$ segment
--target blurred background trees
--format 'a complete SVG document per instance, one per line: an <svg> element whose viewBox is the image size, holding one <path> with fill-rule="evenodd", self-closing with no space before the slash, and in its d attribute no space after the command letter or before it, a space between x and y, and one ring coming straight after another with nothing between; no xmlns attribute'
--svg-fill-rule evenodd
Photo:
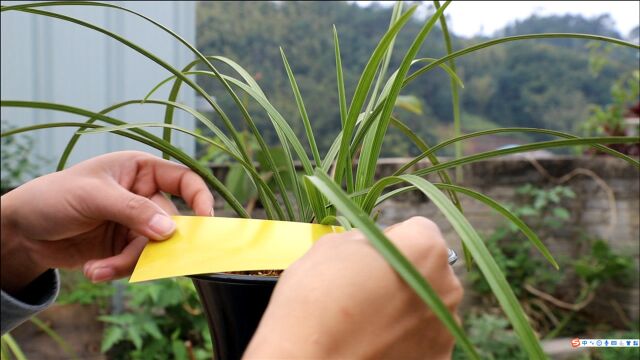
<svg viewBox="0 0 640 360"><path fill-rule="evenodd" d="M253 74L269 98L301 135L303 130L279 52L280 45L284 48L301 90L315 132L321 134L318 145L325 151L337 134L340 122L335 75L335 66L331 25L335 24L339 33L347 95L351 94L369 54L388 26L392 8L373 4L365 8L344 2L204 2L197 5L197 47L206 55L221 55L233 59ZM457 60L458 72L465 84L461 94L463 130L472 131L503 126L543 127L570 132L578 131L589 116L591 105L606 106L611 100L610 89L616 80L637 67L638 59L635 51L615 51L608 57L607 48L596 48L587 41L576 39L547 39L511 43L483 50ZM403 94L414 95L423 102L423 114L419 115L401 110L397 113L415 132L432 141L452 134L452 115L449 85L446 73L438 69L418 79L404 90ZM527 19L510 24L495 35L507 36L540 32L560 32L587 33L632 40L637 28L629 34L618 33L609 14L587 19L578 15L532 16ZM391 68L396 67L419 29L422 19L415 17L401 33L396 42ZM241 115L213 80L201 78L200 82L212 93L242 129ZM429 34L420 56L438 58L445 53L441 30L437 27ZM417 153L418 149L395 145L385 147L385 156L404 156ZM486 37L463 38L454 35L454 49L460 49L490 39ZM275 139L275 133L264 115L249 103L249 110L261 119L266 139ZM597 72L592 71L594 54L607 55ZM230 69L220 69L232 74Z"/></svg>

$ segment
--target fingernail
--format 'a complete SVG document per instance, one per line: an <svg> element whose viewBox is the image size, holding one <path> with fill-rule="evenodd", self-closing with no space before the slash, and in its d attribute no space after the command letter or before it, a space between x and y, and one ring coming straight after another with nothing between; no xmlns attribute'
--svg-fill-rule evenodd
<svg viewBox="0 0 640 360"><path fill-rule="evenodd" d="M164 237L171 235L175 230L175 224L172 219L166 216L159 214L154 215L149 223L149 226L152 231L161 236Z"/></svg>
<svg viewBox="0 0 640 360"><path fill-rule="evenodd" d="M210 212L210 216L214 216L214 208L211 208Z"/></svg>
<svg viewBox="0 0 640 360"><path fill-rule="evenodd" d="M100 267L93 270L91 277L91 281L95 283L100 282L111 280L115 275L115 273L113 269L104 267Z"/></svg>

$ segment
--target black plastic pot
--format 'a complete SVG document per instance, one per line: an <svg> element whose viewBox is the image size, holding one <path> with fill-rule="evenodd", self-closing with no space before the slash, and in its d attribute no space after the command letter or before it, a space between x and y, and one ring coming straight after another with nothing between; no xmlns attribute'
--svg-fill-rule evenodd
<svg viewBox="0 0 640 360"><path fill-rule="evenodd" d="M253 335L267 306L277 281L277 277L268 277L245 275L218 274L198 275L190 276L197 290L207 318L212 338L215 360L231 360L240 359Z"/></svg>

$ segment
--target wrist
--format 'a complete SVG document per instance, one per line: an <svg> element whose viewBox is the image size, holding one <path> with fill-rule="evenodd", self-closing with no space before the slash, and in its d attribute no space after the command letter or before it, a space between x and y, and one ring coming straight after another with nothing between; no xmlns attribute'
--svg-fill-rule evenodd
<svg viewBox="0 0 640 360"><path fill-rule="evenodd" d="M1 229L0 236L1 241L0 254L0 286L2 290L10 294L16 294L23 290L26 286L47 270L46 266L37 263L33 258L31 252L28 248L28 239L21 235L15 216L16 212L13 208L13 200L10 192L2 196L0 203L1 207L0 225Z"/></svg>

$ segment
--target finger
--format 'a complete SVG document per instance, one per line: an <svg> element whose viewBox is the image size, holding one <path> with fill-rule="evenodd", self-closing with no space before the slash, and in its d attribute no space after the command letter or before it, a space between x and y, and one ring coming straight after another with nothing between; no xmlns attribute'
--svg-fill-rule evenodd
<svg viewBox="0 0 640 360"><path fill-rule="evenodd" d="M139 234L155 240L163 240L170 236L175 230L176 225L167 213L158 205L149 199L145 197L132 193L121 187L116 185L105 189L99 201L89 204L91 208L91 215L96 218L110 220L120 224Z"/></svg>
<svg viewBox="0 0 640 360"><path fill-rule="evenodd" d="M84 273L86 277L95 283L108 281L124 277L129 276L132 272L138 259L148 240L147 238L140 236L129 243L119 255L97 260L92 260L86 263L84 267Z"/></svg>
<svg viewBox="0 0 640 360"><path fill-rule="evenodd" d="M172 201L163 194L159 192L150 197L150 200L162 208L167 214L172 215L180 215L179 211L178 210Z"/></svg>
<svg viewBox="0 0 640 360"><path fill-rule="evenodd" d="M423 217L413 217L408 220L392 227L386 234L399 250L413 262L418 261L422 264L429 264L429 267L441 267L448 266L448 248L437 225L432 221Z"/></svg>
<svg viewBox="0 0 640 360"><path fill-rule="evenodd" d="M198 216L207 216L211 214L213 208L214 202L213 196L206 185L202 178L188 168L182 165L155 157L149 156L139 160L140 167L139 172L139 177L143 178L150 176L153 180L151 184L157 185L157 189L182 197ZM142 192L135 191L144 194L144 187L150 185L143 182L140 184L136 184L135 187L141 187Z"/></svg>

